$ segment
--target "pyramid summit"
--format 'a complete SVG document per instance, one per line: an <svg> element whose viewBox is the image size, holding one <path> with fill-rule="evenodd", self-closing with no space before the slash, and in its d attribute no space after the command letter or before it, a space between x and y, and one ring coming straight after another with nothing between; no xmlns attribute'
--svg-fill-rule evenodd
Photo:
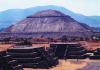
<svg viewBox="0 0 100 70"><path fill-rule="evenodd" d="M49 10L44 10L36 13L31 16L38 16L36 17L43 16L64 16L66 15L56 10L48 9Z"/></svg>

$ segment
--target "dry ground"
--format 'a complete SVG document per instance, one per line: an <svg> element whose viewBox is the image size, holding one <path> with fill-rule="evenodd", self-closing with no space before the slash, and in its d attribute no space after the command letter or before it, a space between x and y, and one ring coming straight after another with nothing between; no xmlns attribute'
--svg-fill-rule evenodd
<svg viewBox="0 0 100 70"><path fill-rule="evenodd" d="M4 51L14 46L12 45L14 44L0 44L0 51Z"/></svg>
<svg viewBox="0 0 100 70"><path fill-rule="evenodd" d="M87 49L90 50L95 50L96 48L100 48L100 41L93 41L95 42L91 41L89 41L85 42L87 41L84 41L80 42L82 45L83 46Z"/></svg>
<svg viewBox="0 0 100 70"><path fill-rule="evenodd" d="M48 69L40 69L28 68L24 68L24 70L100 70L100 60L92 60L86 59L84 60L79 60L77 63L77 60L66 60L68 61L63 60L59 60L59 65L58 65L55 67Z"/></svg>

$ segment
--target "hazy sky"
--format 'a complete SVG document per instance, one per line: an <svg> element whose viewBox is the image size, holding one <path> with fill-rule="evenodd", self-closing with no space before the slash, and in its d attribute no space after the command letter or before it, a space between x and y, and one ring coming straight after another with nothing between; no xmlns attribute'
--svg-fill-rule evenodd
<svg viewBox="0 0 100 70"><path fill-rule="evenodd" d="M16 9L17 8L22 9L31 7L40 6L51 5L55 5L65 7L65 8L77 13L86 15L90 16L91 15L97 15L98 16L99 15L100 17L100 0L0 0L0 11L2 11L10 9Z"/></svg>

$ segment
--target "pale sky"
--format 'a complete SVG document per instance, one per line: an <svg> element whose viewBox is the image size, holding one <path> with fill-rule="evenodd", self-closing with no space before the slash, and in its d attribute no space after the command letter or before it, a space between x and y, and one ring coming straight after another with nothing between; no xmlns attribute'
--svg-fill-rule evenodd
<svg viewBox="0 0 100 70"><path fill-rule="evenodd" d="M65 8L70 10L76 13L77 13L89 16L100 16L100 0L0 0L0 11L4 11L10 9L21 9L33 7L38 6L53 5L55 5L65 7Z"/></svg>

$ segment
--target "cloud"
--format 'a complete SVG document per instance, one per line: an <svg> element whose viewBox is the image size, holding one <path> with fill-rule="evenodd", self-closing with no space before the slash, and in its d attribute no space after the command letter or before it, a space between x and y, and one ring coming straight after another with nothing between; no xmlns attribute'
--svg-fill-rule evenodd
<svg viewBox="0 0 100 70"><path fill-rule="evenodd" d="M77 13L87 15L100 15L100 8L98 8L100 5L100 0L0 0L0 11L3 11L9 9L13 9L17 8L22 9L31 7L40 6L51 5L55 5L65 7L65 8Z"/></svg>

